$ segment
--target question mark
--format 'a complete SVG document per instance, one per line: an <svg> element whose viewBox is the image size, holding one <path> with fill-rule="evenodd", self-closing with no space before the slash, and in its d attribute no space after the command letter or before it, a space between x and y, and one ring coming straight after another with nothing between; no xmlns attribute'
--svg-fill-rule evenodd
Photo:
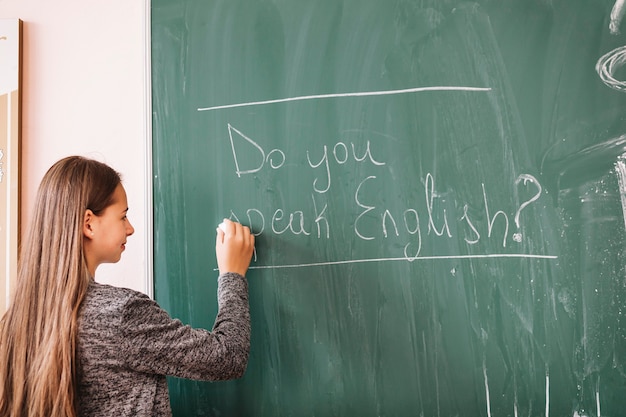
<svg viewBox="0 0 626 417"><path fill-rule="evenodd" d="M528 200L521 204L517 210L514 219L515 223L518 229L520 226L519 221L519 217L522 210L530 204L535 201L539 198L542 192L542 188L537 179L533 176L529 174L522 174L515 180L515 185L518 185L521 181L525 185L529 182L534 183L538 188L537 193L532 197ZM513 240L519 243L522 239L522 234L518 232L513 235Z"/></svg>

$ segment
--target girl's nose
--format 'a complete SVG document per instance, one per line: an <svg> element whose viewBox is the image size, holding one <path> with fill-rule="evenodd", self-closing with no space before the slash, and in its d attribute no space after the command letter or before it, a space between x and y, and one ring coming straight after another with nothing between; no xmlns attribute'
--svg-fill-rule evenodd
<svg viewBox="0 0 626 417"><path fill-rule="evenodd" d="M132 225L128 219L127 222L127 232L126 230L127 236L129 236L133 234L135 230L133 226Z"/></svg>

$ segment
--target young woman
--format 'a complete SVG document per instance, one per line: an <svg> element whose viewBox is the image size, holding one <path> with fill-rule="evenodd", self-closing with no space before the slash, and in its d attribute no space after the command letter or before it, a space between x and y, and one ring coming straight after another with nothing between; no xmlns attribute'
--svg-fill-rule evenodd
<svg viewBox="0 0 626 417"><path fill-rule="evenodd" d="M216 253L219 271L218 284L218 314L212 331L191 328L172 318L147 296L131 290L99 284L94 279L98 266L103 263L117 262L134 230L127 217L127 198L118 173L105 164L81 157L64 158L51 167L44 177L38 191L32 222L22 245L16 286L9 308L0 322L0 415L13 417L102 416L171 416L165 375L202 380L219 380L241 377L248 361L250 330L247 282L245 276L252 256L254 237L246 226L224 220L224 230L217 228Z"/></svg>

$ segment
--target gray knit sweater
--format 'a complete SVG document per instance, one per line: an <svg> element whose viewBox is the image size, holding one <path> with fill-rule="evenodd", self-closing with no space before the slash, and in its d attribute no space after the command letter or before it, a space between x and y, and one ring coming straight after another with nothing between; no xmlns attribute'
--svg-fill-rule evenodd
<svg viewBox="0 0 626 417"><path fill-rule="evenodd" d="M80 416L171 416L171 411L165 375L198 380L222 380L242 377L247 364L250 341L250 325L247 280L239 274L227 273L218 278L218 314L212 331L191 328L172 318L153 301L142 293L92 282L81 308L79 323L77 354L78 362L78 403Z"/></svg>

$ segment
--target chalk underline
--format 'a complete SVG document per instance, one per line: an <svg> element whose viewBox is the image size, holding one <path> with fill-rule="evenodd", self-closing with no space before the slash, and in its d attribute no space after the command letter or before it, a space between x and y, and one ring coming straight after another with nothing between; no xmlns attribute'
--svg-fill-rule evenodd
<svg viewBox="0 0 626 417"><path fill-rule="evenodd" d="M408 258L404 257L390 258L361 259L337 261L320 262L299 264L275 265L265 265L257 266L251 265L248 269L274 269L297 268L326 266L363 263L382 262L412 262L425 260L464 259L499 258L521 258L542 259L553 260L558 259L558 256L550 255L518 254L484 254L482 255L469 255L447 256L419 256L415 258Z"/></svg>
<svg viewBox="0 0 626 417"><path fill-rule="evenodd" d="M377 96L392 95L432 91L458 91L481 92L491 91L491 88L460 86L432 86L428 87L419 87L406 89L347 93L323 94L302 96L252 102L248 102L201 108L197 108L198 112L233 108L272 104L288 102L309 100L350 97L358 97Z"/></svg>

